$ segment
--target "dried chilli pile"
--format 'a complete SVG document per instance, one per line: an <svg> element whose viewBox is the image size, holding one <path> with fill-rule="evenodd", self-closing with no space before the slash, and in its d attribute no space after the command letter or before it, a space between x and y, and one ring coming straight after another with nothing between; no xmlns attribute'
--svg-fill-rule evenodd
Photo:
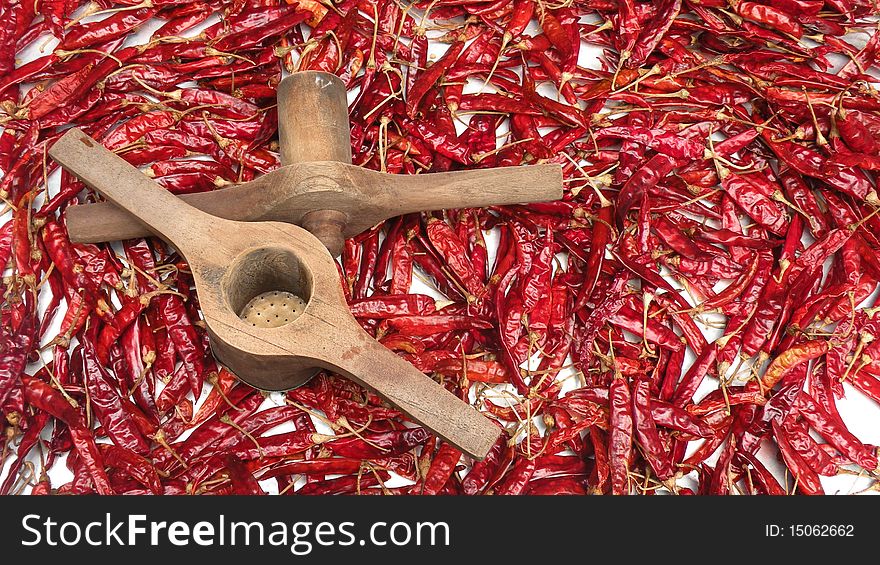
<svg viewBox="0 0 880 565"><path fill-rule="evenodd" d="M261 493L273 480L285 494L567 494L610 493L745 494L824 493L820 478L846 473L877 477L878 449L849 432L836 406L845 390L880 402L880 314L872 299L880 277L880 222L875 172L880 166L880 97L874 87L880 43L872 0L718 0L600 1L465 0L325 2L37 0L4 2L0 11L0 189L9 219L0 229L0 265L5 265L0 343L3 493ZM474 463L348 380L326 373L271 403L214 362L186 262L156 239L97 245L71 245L63 222L66 207L98 198L65 172L50 193L46 180L57 168L45 151L73 123L176 194L204 191L253 178L277 167L275 88L284 69L336 72L354 93L350 113L355 164L399 174L550 162L564 167L565 197L561 202L404 216L348 240L339 267L353 314L380 341L494 419L506 431L485 460ZM61 42L25 64L15 60L26 46L44 44L54 36ZM413 276L434 286L446 300L410 293ZM65 464L73 479L52 485L47 470ZM485 235L497 233L499 251L491 261ZM599 59L579 62L588 46L598 47ZM148 43L126 41L147 25ZM428 45L446 47L442 55L429 61Z"/></svg>

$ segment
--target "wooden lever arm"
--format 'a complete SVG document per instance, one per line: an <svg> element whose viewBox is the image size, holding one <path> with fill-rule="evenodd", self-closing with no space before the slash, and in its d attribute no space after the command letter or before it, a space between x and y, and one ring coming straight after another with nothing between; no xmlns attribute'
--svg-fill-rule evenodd
<svg viewBox="0 0 880 565"><path fill-rule="evenodd" d="M411 212L559 200L562 195L562 174L559 165L541 165L414 175L389 175L338 162L309 162L284 167L248 183L211 192L181 195L181 200L212 215L227 219L245 221L269 220L300 224L304 215L314 210L339 210L348 216L343 236L350 237L386 219ZM108 202L70 207L66 212L67 226L72 242L91 243L121 240L147 236L151 233L128 212Z"/></svg>
<svg viewBox="0 0 880 565"><path fill-rule="evenodd" d="M408 213L446 209L474 208L556 200L562 198L562 171L560 165L537 165L525 167L510 167L412 175L388 175L360 168L356 174L361 178L354 181L361 186L371 206L376 206L383 211L382 217L373 219L381 220Z"/></svg>
<svg viewBox="0 0 880 565"><path fill-rule="evenodd" d="M178 245L189 243L198 233L207 238L216 230L217 222L211 216L185 204L176 196L167 191L137 169L77 128L72 128L48 150L50 156L89 187L99 192L121 210L125 210L130 222L141 226L141 230L167 239ZM189 213L186 223L174 221L182 208Z"/></svg>
<svg viewBox="0 0 880 565"><path fill-rule="evenodd" d="M373 390L412 419L430 429L441 438L472 457L482 460L497 440L502 429L473 407L465 403L429 377L419 371L405 360L370 337L358 327L351 325L360 336L343 338L344 342L358 344L356 354L350 349L341 355L333 355L326 362L328 368L344 375L358 383Z"/></svg>

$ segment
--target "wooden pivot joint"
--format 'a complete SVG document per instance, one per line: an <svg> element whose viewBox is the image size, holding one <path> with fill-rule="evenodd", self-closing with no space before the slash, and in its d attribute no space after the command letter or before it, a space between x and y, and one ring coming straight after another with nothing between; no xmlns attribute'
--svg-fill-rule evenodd
<svg viewBox="0 0 880 565"><path fill-rule="evenodd" d="M296 225L277 222L241 222L214 217L191 206L170 193L78 129L71 129L48 151L51 156L84 183L133 216L149 232L173 244L189 263L215 356L245 382L265 390L286 390L303 384L322 368L337 372L373 390L410 417L466 453L479 459L485 456L500 434L500 428L368 335L355 320L348 309L335 262L325 246L313 234ZM305 306L297 316L267 324L255 324L250 318L254 300L264 300L266 296L298 297Z"/></svg>
<svg viewBox="0 0 880 565"><path fill-rule="evenodd" d="M559 165L540 165L412 175L393 175L365 169L352 165L345 87L338 78L328 73L305 71L287 76L279 85L279 138L282 167L250 182L211 192L182 195L182 199L192 206L221 218L244 221L280 221L299 225L311 232L336 256L341 252L343 241L391 217L419 211L512 204L554 200L562 197L562 173ZM150 235L148 230L127 211L107 202L70 207L65 214L71 241L86 243L121 240Z"/></svg>
<svg viewBox="0 0 880 565"><path fill-rule="evenodd" d="M348 114L347 93L344 83L336 76L325 72L306 71L291 74L280 82L278 89L279 141L282 166L313 161L335 161L351 165L352 159ZM345 238L343 234L348 220L348 215L345 211L329 208L310 211L302 216L299 224L318 238L335 257L341 253Z"/></svg>
<svg viewBox="0 0 880 565"><path fill-rule="evenodd" d="M337 210L328 209L326 210L314 210L303 215L301 222L301 226L317 237L334 256L339 255L343 248L345 237L343 234L345 229L348 217L345 213Z"/></svg>

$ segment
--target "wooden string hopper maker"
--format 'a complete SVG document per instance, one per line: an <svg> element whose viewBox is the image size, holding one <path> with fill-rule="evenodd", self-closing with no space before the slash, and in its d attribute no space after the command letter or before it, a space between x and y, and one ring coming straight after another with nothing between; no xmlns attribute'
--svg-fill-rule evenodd
<svg viewBox="0 0 880 565"><path fill-rule="evenodd" d="M73 242L100 242L155 235L176 247L190 265L214 354L242 380L262 390L281 391L301 386L323 368L340 374L368 387L413 419L474 458L484 458L501 431L495 424L368 335L349 312L333 256L340 253L344 240L390 217L419 211L555 200L562 194L561 168L554 164L404 176L375 172L352 165L345 85L335 76L318 72L299 72L281 81L278 94L281 168L251 182L207 193L175 196L78 129L69 130L48 152L57 162L110 202L70 207L66 222Z"/></svg>

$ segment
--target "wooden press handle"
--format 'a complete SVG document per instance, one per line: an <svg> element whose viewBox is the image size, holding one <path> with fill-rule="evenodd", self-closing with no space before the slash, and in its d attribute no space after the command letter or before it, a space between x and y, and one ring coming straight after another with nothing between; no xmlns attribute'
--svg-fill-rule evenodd
<svg viewBox="0 0 880 565"><path fill-rule="evenodd" d="M300 224L314 234L304 220L318 218L316 211L325 212L324 205L353 212L344 224L342 236L351 237L391 217L414 212L467 207L471 208L556 200L562 197L562 171L559 165L543 164L524 167L511 167L413 175L392 175L353 166L329 174L349 180L355 188L341 193L321 195L322 206L318 209L314 193L295 194L292 188L278 187L274 182L262 177L246 184L209 192L179 195L181 200L214 216L239 221L269 220ZM80 243L97 243L148 236L149 232L129 214L110 203L98 203L69 207L66 212L67 227L72 241ZM301 165L315 169L314 173L328 175L320 162Z"/></svg>
<svg viewBox="0 0 880 565"><path fill-rule="evenodd" d="M471 456L481 460L485 457L501 433L501 428L468 404L462 401L439 384L419 371L405 360L382 345L357 326L360 333L355 339L342 340L361 344L350 349L331 361L334 369L363 386L370 388L415 421L430 429L445 441Z"/></svg>
<svg viewBox="0 0 880 565"><path fill-rule="evenodd" d="M66 224L71 241L77 243L97 243L147 237L152 233L131 214L110 202L99 202L68 207L65 211ZM226 193L227 189L222 189L217 191L177 195L180 200L211 215L231 220L242 221L252 221L260 217L250 217L253 211L241 197L240 193Z"/></svg>
<svg viewBox="0 0 880 565"><path fill-rule="evenodd" d="M346 87L338 77L329 73L314 71L300 71L292 74L282 80L278 88L279 143L282 166L313 161L337 161L351 165L352 159ZM334 209L309 211L300 221L301 225L322 241L333 256L340 255L344 243L344 232L348 218L345 213Z"/></svg>
<svg viewBox="0 0 880 565"><path fill-rule="evenodd" d="M109 200L135 217L152 233L173 243L179 247L214 233L219 220L191 206L161 187L135 167L104 147L98 142L77 128L72 128L48 150L50 156L89 187L99 192Z"/></svg>
<svg viewBox="0 0 880 565"><path fill-rule="evenodd" d="M417 175L383 175L381 180L382 190L377 192L372 203L386 210L389 217L415 212L446 209L475 208L557 200L563 196L563 181L561 165L541 164L524 167L518 166Z"/></svg>

